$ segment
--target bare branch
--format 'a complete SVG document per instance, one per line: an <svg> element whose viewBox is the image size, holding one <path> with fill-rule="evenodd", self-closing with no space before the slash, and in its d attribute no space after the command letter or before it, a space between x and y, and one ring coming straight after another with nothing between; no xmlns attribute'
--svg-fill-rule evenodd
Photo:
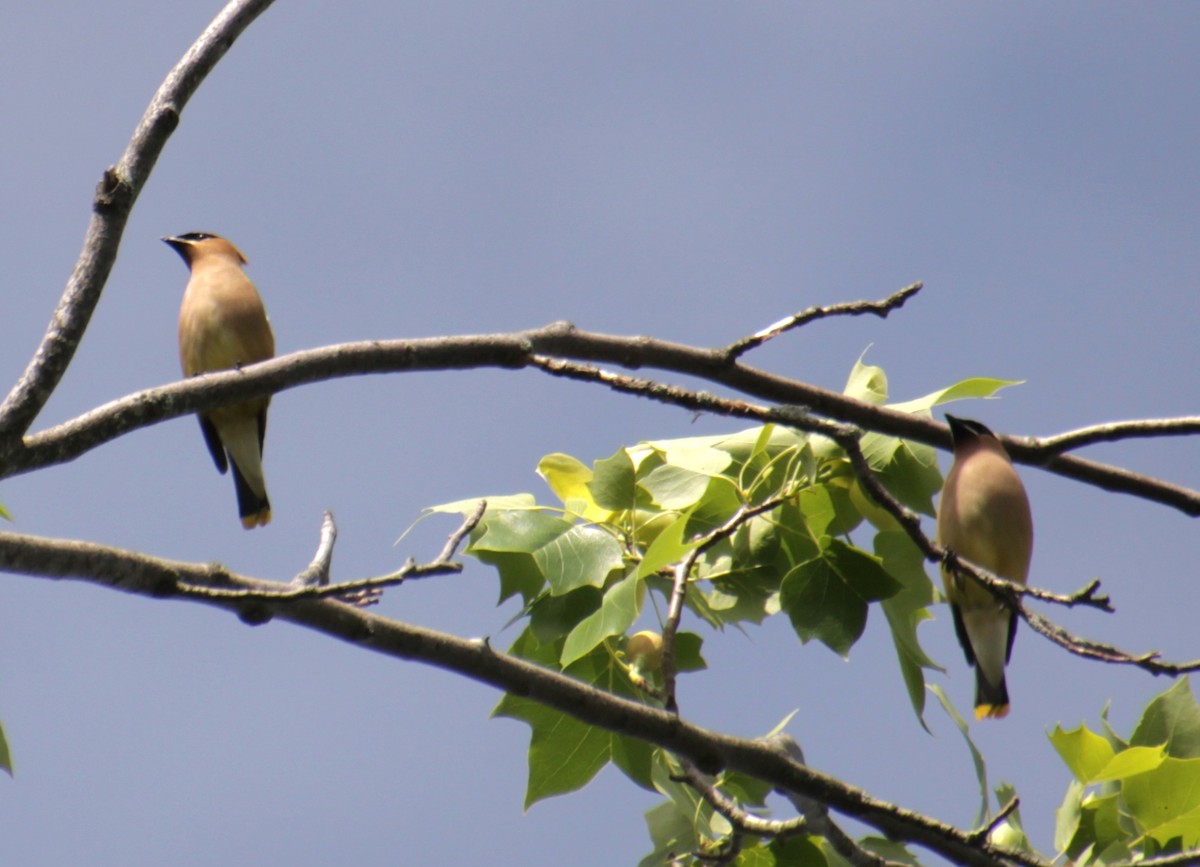
<svg viewBox="0 0 1200 867"><path fill-rule="evenodd" d="M848 302L825 306L813 306L783 319L753 334L735 341L725 348L724 352L731 363L747 352L788 331L804 325L814 320L840 315L853 316L871 314L885 318L923 288L923 283L916 282L894 293L882 301L870 302L866 301Z"/></svg>
<svg viewBox="0 0 1200 867"><path fill-rule="evenodd" d="M291 585L299 587L318 586L328 585L330 581L331 560L334 546L337 536L337 528L331 511L326 510L323 515L318 549L313 560L307 568L292 579Z"/></svg>
<svg viewBox="0 0 1200 867"><path fill-rule="evenodd" d="M169 73L148 106L117 165L107 169L96 189L92 217L85 235L83 248L39 347L20 379L0 406L0 441L11 441L26 433L59 383L73 357L114 264L128 216L167 141L179 123L180 114L196 90L244 30L271 5L272 0L231 0Z"/></svg>
<svg viewBox="0 0 1200 867"><path fill-rule="evenodd" d="M463 538L477 526L486 509L486 500L481 500L479 505L451 535L438 557L429 563L418 564L411 558L398 570L387 575L334 583L302 584L294 579L286 584L270 583L270 588L213 586L213 582L194 583L181 580L176 589L178 595L207 600L228 600L242 602L284 602L300 600L334 599L361 607L371 603L362 600L377 597L385 587L401 585L405 580L461 573L463 566L451 560ZM218 585L226 583L226 576L222 575Z"/></svg>

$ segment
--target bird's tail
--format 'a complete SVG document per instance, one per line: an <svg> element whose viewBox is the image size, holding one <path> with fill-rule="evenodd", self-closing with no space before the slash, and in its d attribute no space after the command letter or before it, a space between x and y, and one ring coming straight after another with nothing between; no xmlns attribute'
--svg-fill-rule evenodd
<svg viewBox="0 0 1200 867"><path fill-rule="evenodd" d="M243 475L236 463L231 461L240 518L244 528L249 529L267 525L271 519L271 508L269 500L265 492L260 495L253 490Z"/></svg>
<svg viewBox="0 0 1200 867"><path fill-rule="evenodd" d="M980 720L987 718L1003 718L1007 716L1010 706L1005 677L1002 672L999 684L995 686L987 680L981 669L977 665L976 677L975 719Z"/></svg>

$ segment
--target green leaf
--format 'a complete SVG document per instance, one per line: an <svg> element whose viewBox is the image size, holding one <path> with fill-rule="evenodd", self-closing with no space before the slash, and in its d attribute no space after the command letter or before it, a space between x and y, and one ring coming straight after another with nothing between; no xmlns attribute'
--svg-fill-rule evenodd
<svg viewBox="0 0 1200 867"><path fill-rule="evenodd" d="M859 840L859 844L864 849L884 859L916 867L920 867L920 861L901 843L876 836L868 836Z"/></svg>
<svg viewBox="0 0 1200 867"><path fill-rule="evenodd" d="M978 377L963 380L951 386L910 401L889 405L891 409L912 414L930 413L934 406L961 399L978 398L990 398L1003 388L1023 384L1024 380L1005 380Z"/></svg>
<svg viewBox="0 0 1200 867"><path fill-rule="evenodd" d="M628 510L638 507L634 465L627 449L621 449L609 458L599 460L594 463L594 475L588 486L595 503L600 507L611 510Z"/></svg>
<svg viewBox="0 0 1200 867"><path fill-rule="evenodd" d="M865 350L853 367L844 390L846 396L875 405L881 405L887 400L888 386L886 375L882 368L864 364L862 359L867 354Z"/></svg>
<svg viewBox="0 0 1200 867"><path fill-rule="evenodd" d="M675 645L675 656L676 670L681 673L686 672L703 670L707 668L707 664L701 653L704 637L692 632L681 631L676 634Z"/></svg>
<svg viewBox="0 0 1200 867"><path fill-rule="evenodd" d="M846 656L865 628L868 603L889 597L901 589L901 585L886 572L879 559L836 539L828 539L820 556L801 564L787 574L781 584L780 605L787 613L797 633L804 643L816 637L838 654Z"/></svg>
<svg viewBox="0 0 1200 867"><path fill-rule="evenodd" d="M931 684L927 687L935 696L946 713L958 729L968 748L979 785L980 789L980 807L974 822L977 826L982 824L988 812L988 787L986 761L970 736L968 724L958 712L939 685Z"/></svg>
<svg viewBox="0 0 1200 867"><path fill-rule="evenodd" d="M553 593L562 594L585 585L602 586L610 572L622 566L623 554L620 544L611 534L593 525L576 524L539 511L522 510L493 512L489 510L485 515L481 535L472 542L467 551L484 560L506 568L510 574L501 576L504 587L502 600L513 592L527 594L537 583L529 571L534 567L549 584ZM530 555L533 565L522 559L497 556L502 554Z"/></svg>
<svg viewBox="0 0 1200 867"><path fill-rule="evenodd" d="M608 637L624 633L636 620L640 612L640 602L644 587L635 572L612 586L605 592L600 608L582 621L567 637L562 652L561 663L565 668L590 652Z"/></svg>
<svg viewBox="0 0 1200 867"><path fill-rule="evenodd" d="M486 500L488 511L495 511L529 509L537 509L536 500L533 494L523 493L512 495L500 495L485 497L476 497L428 507L424 512L429 513L460 514L466 516L474 513L479 504L480 500Z"/></svg>
<svg viewBox="0 0 1200 867"><path fill-rule="evenodd" d="M639 484L650 496L653 504L663 509L686 509L693 506L705 493L713 477L684 467L677 466L667 463L650 472Z"/></svg>
<svg viewBox="0 0 1200 867"><path fill-rule="evenodd" d="M1063 802L1056 811L1054 842L1055 848L1062 853L1074 848L1071 857L1076 857L1086 846L1094 844L1094 840L1088 839L1086 830L1081 833L1082 811L1082 798L1086 787L1076 779L1069 782L1067 794Z"/></svg>
<svg viewBox="0 0 1200 867"><path fill-rule="evenodd" d="M810 532L816 539L823 535L838 536L846 535L862 522L863 516L851 498L850 490L855 481L852 471L847 461L841 460L832 463L835 469L822 484L813 485L801 490L798 495L798 503L807 521Z"/></svg>
<svg viewBox="0 0 1200 867"><path fill-rule="evenodd" d="M1123 780L1132 776L1153 770L1161 765L1166 756L1163 746L1156 747L1132 747L1117 753L1113 758L1094 778L1094 782L1106 782Z"/></svg>
<svg viewBox="0 0 1200 867"><path fill-rule="evenodd" d="M707 442L691 439L668 441L660 444L666 464L708 476L715 476L724 472L733 461L730 453Z"/></svg>
<svg viewBox="0 0 1200 867"><path fill-rule="evenodd" d="M776 863L782 867L828 867L829 863L819 844L820 838L804 836L794 836L781 839L774 839L769 846L770 851L775 855Z"/></svg>
<svg viewBox="0 0 1200 867"><path fill-rule="evenodd" d="M1090 848L1095 852L1107 852L1115 846L1122 850L1130 834L1122 826L1123 821L1120 810L1120 796L1114 793L1106 796L1091 796L1079 805L1077 825L1072 836L1063 845L1057 842L1059 838L1056 833L1056 846L1073 859L1077 859ZM1082 791L1083 785L1073 780L1068 796L1069 801L1077 791ZM1118 856L1120 860L1126 860L1128 856Z"/></svg>
<svg viewBox="0 0 1200 867"><path fill-rule="evenodd" d="M672 855L680 852L693 851L697 846L696 835L691 817L681 812L674 803L668 801L659 804L645 813L645 819L654 850L639 863L639 867L662 867Z"/></svg>
<svg viewBox="0 0 1200 867"><path fill-rule="evenodd" d="M1130 741L1133 745L1152 746L1165 744L1167 753L1175 758L1200 758L1200 710L1191 691L1189 679L1185 676L1149 704L1136 727Z"/></svg>
<svg viewBox="0 0 1200 867"><path fill-rule="evenodd" d="M676 517L674 521L662 530L646 550L636 572L639 577L645 577L656 573L665 567L681 562L690 550L696 546L695 542L684 542L684 532L691 516L687 512Z"/></svg>
<svg viewBox="0 0 1200 867"><path fill-rule="evenodd" d="M923 716L926 687L923 669L944 670L929 658L920 644L916 630L921 623L933 618L928 609L933 600L933 587L924 568L924 557L906 533L897 530L877 532L874 541L874 549L888 573L901 584L901 591L880 603L890 629L900 668L913 709L922 725L928 731Z"/></svg>
<svg viewBox="0 0 1200 867"><path fill-rule="evenodd" d="M529 627L538 641L544 644L553 642L565 637L585 618L598 610L603 599L603 593L597 587L587 586L565 594L556 596L545 593L538 597L528 610L529 620Z"/></svg>
<svg viewBox="0 0 1200 867"><path fill-rule="evenodd" d="M0 517L12 523L13 519L10 512L0 503Z"/></svg>
<svg viewBox="0 0 1200 867"><path fill-rule="evenodd" d="M1091 731L1082 723L1076 730L1065 731L1059 726L1049 735L1050 741L1074 776L1081 782L1089 784L1095 781L1097 776L1113 759L1114 752L1107 740Z"/></svg>
<svg viewBox="0 0 1200 867"><path fill-rule="evenodd" d="M1185 850L1200 844L1200 759L1182 759L1166 758L1158 768L1126 779L1122 786L1122 794L1131 813L1151 837L1164 847L1178 837Z"/></svg>
<svg viewBox="0 0 1200 867"><path fill-rule="evenodd" d="M0 768L12 777L14 773L10 749L2 724L0 726ZM7 517L7 512L4 516Z"/></svg>
<svg viewBox="0 0 1200 867"><path fill-rule="evenodd" d="M614 536L594 525L577 524L571 526L556 538L539 547L534 553L534 560L548 580L552 593L559 594L568 592L582 586L603 586L609 574L623 566L623 551L620 544Z"/></svg>
<svg viewBox="0 0 1200 867"><path fill-rule="evenodd" d="M643 741L618 735L587 725L572 717L526 698L505 694L492 714L520 720L531 726L531 744L529 754L529 776L525 804L526 808L545 798L577 790L587 784L610 760L641 786L649 788L651 779L651 747ZM566 669L566 674L591 685L616 694L632 697L632 689L624 672L610 653L600 649ZM558 654L554 645L539 645L527 630L515 642L511 652L526 659L541 659L544 664Z"/></svg>
<svg viewBox="0 0 1200 867"><path fill-rule="evenodd" d="M912 441L904 440L899 442L890 462L878 470L880 480L891 494L908 508L930 516L934 516L933 496L940 491L943 481L937 462L937 450L930 446Z"/></svg>
<svg viewBox="0 0 1200 867"><path fill-rule="evenodd" d="M737 867L778 867L779 863L774 853L769 850L768 845L756 840L753 844L744 843L742 848L731 863Z"/></svg>

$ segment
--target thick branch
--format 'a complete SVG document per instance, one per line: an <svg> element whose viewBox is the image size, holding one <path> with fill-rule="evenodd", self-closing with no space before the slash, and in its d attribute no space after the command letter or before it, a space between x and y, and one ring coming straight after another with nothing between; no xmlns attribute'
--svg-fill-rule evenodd
<svg viewBox="0 0 1200 867"><path fill-rule="evenodd" d="M269 618L287 621L375 652L442 668L556 709L592 725L650 742L687 758L707 774L728 768L759 778L784 791L803 794L870 825L891 838L919 844L961 865L1042 864L1038 860L988 844L973 845L962 831L919 814L903 810L796 761L769 742L732 737L688 723L671 713L612 695L577 680L494 650L486 640L469 640L389 619L334 600L259 601ZM270 593L278 584L235 575L217 567L156 558L91 543L0 533L0 570L43 577L78 579L149 597L179 596L182 584L208 585ZM240 614L238 600L209 598L202 603Z"/></svg>
<svg viewBox="0 0 1200 867"><path fill-rule="evenodd" d="M801 407L809 413L947 449L951 443L947 427L933 420L861 402L837 393L725 360L723 352L643 337L623 337L578 331L568 323L557 323L540 329L502 334L349 343L303 351L234 371L210 374L188 381L132 394L58 426L28 437L24 443L0 443L0 478L71 460L96 446L129 431L190 412L344 376L423 370L542 367L563 361L557 374L571 376L568 360L615 363L631 369L650 367L694 376L764 400ZM1041 449L1024 438L1002 437L1013 459L1108 490L1126 493L1173 507L1191 516L1200 515L1200 492L1100 463ZM671 388L650 382L649 388Z"/></svg>
<svg viewBox="0 0 1200 867"><path fill-rule="evenodd" d="M271 4L272 0L232 0L209 26L169 74L152 99L118 164L106 170L96 190L92 215L81 252L45 334L27 368L0 408L0 441L16 439L26 433L60 381L72 359L115 262L126 221L168 138L176 127L185 104L242 32Z"/></svg>

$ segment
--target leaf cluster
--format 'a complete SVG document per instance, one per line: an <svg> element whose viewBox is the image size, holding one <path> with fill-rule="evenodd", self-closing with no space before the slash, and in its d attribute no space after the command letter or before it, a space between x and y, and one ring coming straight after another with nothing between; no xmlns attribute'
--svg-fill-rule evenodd
<svg viewBox="0 0 1200 867"><path fill-rule="evenodd" d="M1059 810L1055 845L1078 865L1139 861L1147 858L1177 854L1200 846L1200 712L1186 677L1181 679L1147 706L1130 737L1124 739L1114 731L1103 713L1101 731L1096 733L1083 724L1069 732L1057 726L1049 738L1074 777L1065 800Z"/></svg>
<svg viewBox="0 0 1200 867"><path fill-rule="evenodd" d="M920 646L917 631L936 595L917 546L863 489L843 448L831 439L773 423L726 435L642 442L588 465L564 453L545 456L536 468L557 502L540 502L532 493L487 498L488 509L472 534L467 552L498 570L501 601L519 598L521 631L509 652L617 695L661 706L673 681L663 677L663 664L674 674L703 669L702 637L694 631L677 631L662 611L679 592L688 621L716 630L762 623L768 617L785 614L802 644L816 640L844 658L863 634L872 604L883 610L912 707L920 720L926 695L924 668L937 668ZM735 826L683 780L678 760L635 739L605 732L520 696L506 695L495 713L526 721L532 729L526 804L583 787L610 761L640 786L661 792L667 800L647 815L657 862L688 852L709 853L729 845ZM870 432L859 441L873 472L901 504L929 516L942 481L933 447ZM964 397L987 397L1010 382L974 378L894 408L928 416L936 404ZM670 631L668 659L630 657L628 635L654 611L657 629ZM885 371L858 361L844 392L879 405L888 399ZM711 782L742 810L761 811L768 793L752 780L722 776ZM468 513L479 500L473 499L436 507L432 511ZM786 836L762 845L794 849L806 839ZM766 855L770 849L755 844L735 856L744 859L752 849Z"/></svg>

